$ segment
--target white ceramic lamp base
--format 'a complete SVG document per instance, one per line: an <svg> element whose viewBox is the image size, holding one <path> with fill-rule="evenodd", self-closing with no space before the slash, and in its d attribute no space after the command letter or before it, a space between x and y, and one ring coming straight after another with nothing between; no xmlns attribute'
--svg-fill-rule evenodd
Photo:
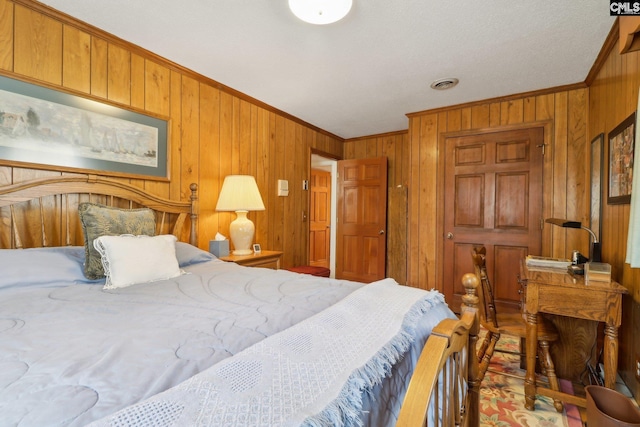
<svg viewBox="0 0 640 427"><path fill-rule="evenodd" d="M240 211L236 211L237 217L230 225L230 237L234 247L233 254L236 255L249 255L254 252L251 248L253 241L255 231L255 227L253 223L247 216L248 211L238 210Z"/></svg>

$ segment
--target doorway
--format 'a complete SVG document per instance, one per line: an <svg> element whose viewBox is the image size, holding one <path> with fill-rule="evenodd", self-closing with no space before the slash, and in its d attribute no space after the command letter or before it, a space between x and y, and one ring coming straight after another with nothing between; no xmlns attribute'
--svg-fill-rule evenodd
<svg viewBox="0 0 640 427"><path fill-rule="evenodd" d="M330 173L330 184L322 184L314 189L309 181L309 233L308 256L310 265L321 262L321 258L328 258L331 278L345 279L367 283L386 277L386 228L387 192L387 157L361 159L339 160L328 154L311 149L310 160L310 182L313 171L317 171L319 177L324 172L324 180L328 180L326 173ZM323 215L328 211L330 220L328 224L310 217L316 214L317 196L323 198L323 202L317 205L330 205ZM329 249L328 254L317 255L319 247L325 247L328 229Z"/></svg>
<svg viewBox="0 0 640 427"><path fill-rule="evenodd" d="M311 179L309 183L310 196L309 201L309 264L313 266L322 266L330 269L330 277L335 279L336 261L336 228L331 220L337 217L337 201L336 197L337 179L337 159L312 152L311 157ZM314 179L314 171L318 171L317 176L319 180ZM324 218L328 212L329 218Z"/></svg>

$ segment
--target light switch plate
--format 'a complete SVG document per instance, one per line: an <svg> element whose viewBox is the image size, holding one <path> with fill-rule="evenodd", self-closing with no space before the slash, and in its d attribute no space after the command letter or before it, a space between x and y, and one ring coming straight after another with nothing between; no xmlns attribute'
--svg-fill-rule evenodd
<svg viewBox="0 0 640 427"><path fill-rule="evenodd" d="M277 193L278 196L288 196L288 191L289 193L288 186L288 181L286 180L278 180Z"/></svg>

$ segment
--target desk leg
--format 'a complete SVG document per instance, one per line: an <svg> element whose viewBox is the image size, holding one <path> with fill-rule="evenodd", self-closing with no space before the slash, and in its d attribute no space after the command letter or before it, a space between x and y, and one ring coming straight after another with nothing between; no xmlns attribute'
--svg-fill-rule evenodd
<svg viewBox="0 0 640 427"><path fill-rule="evenodd" d="M527 313L526 316L527 320L526 331L526 362L525 393L525 406L527 410L535 410L536 378L535 367L536 363L537 347L537 315Z"/></svg>
<svg viewBox="0 0 640 427"><path fill-rule="evenodd" d="M607 324L604 329L604 370L605 380L604 385L608 388L615 389L618 357L618 327Z"/></svg>

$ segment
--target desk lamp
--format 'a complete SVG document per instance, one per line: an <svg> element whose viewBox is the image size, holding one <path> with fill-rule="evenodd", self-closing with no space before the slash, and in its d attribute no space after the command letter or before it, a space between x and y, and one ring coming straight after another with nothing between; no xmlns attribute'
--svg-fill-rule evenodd
<svg viewBox="0 0 640 427"><path fill-rule="evenodd" d="M545 222L558 226L565 228L573 228L586 230L591 236L593 240L591 244L590 256L590 260L594 262L601 262L601 244L598 239L595 233L590 229L583 225L578 221L571 221L563 219L555 218L547 218Z"/></svg>
<svg viewBox="0 0 640 427"><path fill-rule="evenodd" d="M230 237L234 247L233 255L248 255L254 253L250 248L254 238L255 228L253 223L247 216L248 211L266 210L254 177L247 175L230 175L225 177L216 208L217 211L235 211L237 218L230 223Z"/></svg>

